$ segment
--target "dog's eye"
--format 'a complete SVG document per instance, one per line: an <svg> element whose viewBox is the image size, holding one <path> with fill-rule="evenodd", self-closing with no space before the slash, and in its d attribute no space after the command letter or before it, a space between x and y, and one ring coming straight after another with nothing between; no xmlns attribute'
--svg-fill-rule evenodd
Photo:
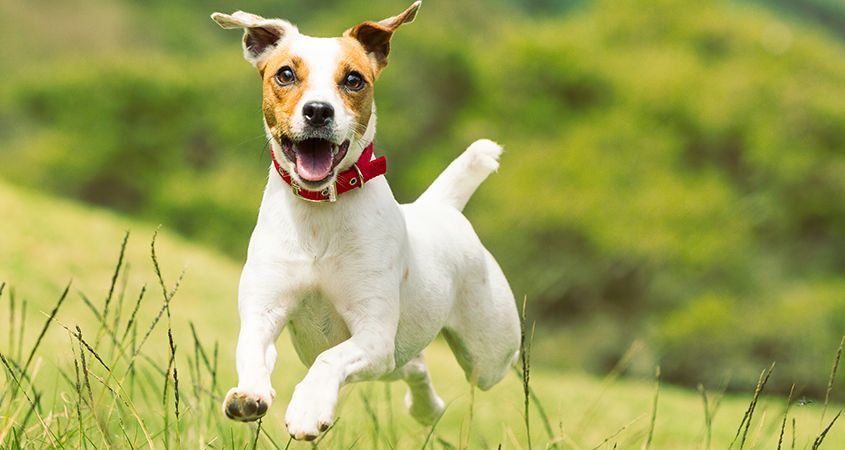
<svg viewBox="0 0 845 450"><path fill-rule="evenodd" d="M275 80L281 85L289 85L296 81L296 76L292 68L288 66L284 66L279 69L275 76Z"/></svg>
<svg viewBox="0 0 845 450"><path fill-rule="evenodd" d="M362 75L355 71L350 71L345 77L343 81L343 86L347 89L351 91L358 91L362 89L366 84Z"/></svg>

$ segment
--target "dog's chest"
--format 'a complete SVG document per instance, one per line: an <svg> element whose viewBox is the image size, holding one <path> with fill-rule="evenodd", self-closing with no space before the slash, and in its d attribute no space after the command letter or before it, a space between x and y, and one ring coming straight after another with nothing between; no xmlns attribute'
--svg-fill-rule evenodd
<svg viewBox="0 0 845 450"><path fill-rule="evenodd" d="M292 315L288 327L294 347L301 361L309 367L320 353L344 341L350 337L350 333L343 319L336 311L331 301L318 292L307 295L302 299L298 308Z"/></svg>

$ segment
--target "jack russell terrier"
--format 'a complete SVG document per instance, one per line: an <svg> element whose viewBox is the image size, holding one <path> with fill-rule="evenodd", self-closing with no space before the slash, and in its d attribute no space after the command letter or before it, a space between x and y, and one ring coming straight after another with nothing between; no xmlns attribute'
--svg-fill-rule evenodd
<svg viewBox="0 0 845 450"><path fill-rule="evenodd" d="M387 64L391 36L401 25L413 21L420 6L419 0L399 15L376 22L362 22L335 38L316 38L302 34L291 23L239 11L230 15L215 13L210 17L224 28L243 28L243 54L262 77L264 127L269 141L273 163L239 285L238 305L241 322L236 358L239 383L225 397L222 410L231 419L248 422L263 417L275 396L270 380L277 354L274 343L286 324L298 357L310 368L293 393L284 419L292 438L312 440L332 424L339 391L344 384L362 380L404 380L410 388L405 400L411 414L422 424L431 424L443 413L444 403L434 391L421 352L441 332L471 383L486 391L504 377L519 352L520 324L513 294L502 271L461 212L478 185L497 167L501 148L490 140L478 140L459 156L413 204L398 205L385 178L385 159L373 156L375 125L374 83Z"/></svg>

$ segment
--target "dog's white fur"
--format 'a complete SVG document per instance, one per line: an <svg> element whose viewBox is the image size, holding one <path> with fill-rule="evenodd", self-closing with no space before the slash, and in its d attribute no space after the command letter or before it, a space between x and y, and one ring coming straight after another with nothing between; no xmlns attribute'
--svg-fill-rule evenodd
<svg viewBox="0 0 845 450"><path fill-rule="evenodd" d="M443 411L444 405L433 389L420 352L442 331L470 382L486 390L503 378L518 353L520 326L513 294L498 264L482 244L461 210L477 187L497 166L501 148L491 140L478 140L456 159L413 204L398 205L385 178L377 177L362 187L340 196L336 203L313 204L293 196L290 187L271 169L239 287L240 333L237 348L238 386L230 391L223 404L241 420L254 420L263 415L275 395L270 378L276 358L275 342L284 325L288 325L298 357L311 369L296 387L284 417L290 434L297 439L312 439L331 424L340 387L346 383L362 380L403 378L410 387L406 400L413 416L423 423L432 423ZM375 109L365 131L358 139L345 118L348 114L331 78L341 50L333 40L304 37L288 24L284 38L306 59L310 73L315 75L300 103L311 100L330 102L339 114L335 132L351 141L349 152L338 170L351 166L375 135ZM268 128L268 136L277 156L282 152ZM289 161L279 158L290 174L296 173ZM231 23L232 16L218 15L220 24ZM243 20L267 20L254 15L243 15ZM247 59L256 64L255 57L247 52Z"/></svg>

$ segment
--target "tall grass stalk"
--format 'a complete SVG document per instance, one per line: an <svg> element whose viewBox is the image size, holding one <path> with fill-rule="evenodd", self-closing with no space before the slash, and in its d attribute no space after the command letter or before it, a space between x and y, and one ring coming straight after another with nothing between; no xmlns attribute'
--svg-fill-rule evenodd
<svg viewBox="0 0 845 450"><path fill-rule="evenodd" d="M645 413L638 416L618 429L613 433L607 437L597 445L590 450L597 450L607 444L641 419L647 415Z"/></svg>
<svg viewBox="0 0 845 450"><path fill-rule="evenodd" d="M126 248L129 237L129 231L127 230L124 235L120 248L118 259L113 273L107 294L105 298L101 316L102 316L101 327L95 339L95 347L98 347L104 331L108 327L106 322L109 314L109 310L114 293L118 278L119 278L124 261Z"/></svg>
<svg viewBox="0 0 845 450"><path fill-rule="evenodd" d="M26 324L27 323L26 318L28 307L28 303L26 299L21 302L21 306L19 314L18 329L17 350L16 354L18 359L21 359L23 355L24 340L25 336ZM10 346L10 352L12 349Z"/></svg>
<svg viewBox="0 0 845 450"><path fill-rule="evenodd" d="M845 344L845 335L843 335L836 351L834 361L825 393L824 404L820 419L820 428L824 423L824 419L828 408L830 396L835 380L837 372L841 359L843 348Z"/></svg>
<svg viewBox="0 0 845 450"><path fill-rule="evenodd" d="M658 365L655 370L655 389L652 408L651 418L648 431L647 438L642 448L645 450L647 450L651 447L655 426L657 415L657 410L659 397L660 387L660 368Z"/></svg>
<svg viewBox="0 0 845 450"><path fill-rule="evenodd" d="M732 448L741 435L739 450L740 449L744 448L748 432L759 398L763 391L775 366L775 362L767 369L762 371L757 383L753 397L745 413L734 438L729 447Z"/></svg>
<svg viewBox="0 0 845 450"><path fill-rule="evenodd" d="M23 387L19 378L15 375L14 370L10 365L4 355L0 352L0 360L17 387L17 391L20 391L29 404L31 409L30 411L35 411L35 415L50 440L52 445L57 448L65 448L58 440L53 432L45 422L41 415L37 412L35 402L32 400Z"/></svg>
<svg viewBox="0 0 845 450"><path fill-rule="evenodd" d="M817 437L814 441L812 446L812 450L817 450L821 445L830 430L836 422L842 413L842 412L841 409L829 424Z"/></svg>
<svg viewBox="0 0 845 450"><path fill-rule="evenodd" d="M381 428L378 416L370 400L372 397L372 390L373 386L369 385L366 390L359 391L361 400L371 425L372 443L374 449L378 450L381 436Z"/></svg>
<svg viewBox="0 0 845 450"><path fill-rule="evenodd" d="M643 342L635 339L614 366L603 379L601 388L599 394L593 398L590 404L585 410L577 424L575 429L584 429L592 420L595 414L599 411L601 402L609 389L631 364L635 356L645 348Z"/></svg>
<svg viewBox="0 0 845 450"><path fill-rule="evenodd" d="M526 431L526 437L528 449L532 450L532 442L530 424L530 412L529 408L530 404L530 349L534 334L534 326L532 325L531 339L526 339L526 318L527 296L524 296L520 317L521 322L520 357L522 370L521 375L524 397L524 423Z"/></svg>
<svg viewBox="0 0 845 450"><path fill-rule="evenodd" d="M50 325L53 321L58 313L68 294L73 280L69 281L59 298L57 302L49 314L25 362L22 367L20 372L26 374L31 363Z"/></svg>
<svg viewBox="0 0 845 450"><path fill-rule="evenodd" d="M790 389L787 399L784 413L783 418L781 425L777 447L777 450L781 450L785 431L787 421L791 404L792 398L794 394L795 385L793 384Z"/></svg>
<svg viewBox="0 0 845 450"><path fill-rule="evenodd" d="M711 449L712 431L712 417L708 399L707 392L703 384L698 384L698 390L702 398L704 413L705 424L704 437L704 449L707 450Z"/></svg>

